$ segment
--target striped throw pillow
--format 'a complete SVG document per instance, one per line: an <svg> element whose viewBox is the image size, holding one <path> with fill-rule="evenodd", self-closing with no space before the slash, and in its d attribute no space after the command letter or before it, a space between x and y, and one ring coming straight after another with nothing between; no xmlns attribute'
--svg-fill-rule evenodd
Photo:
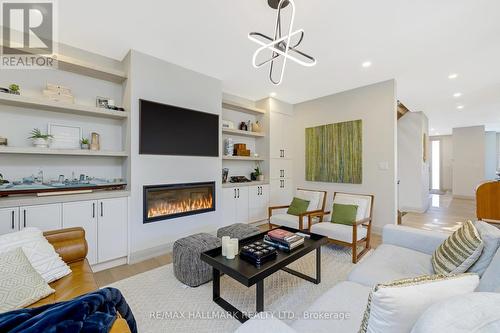
<svg viewBox="0 0 500 333"><path fill-rule="evenodd" d="M458 274L466 272L478 259L482 252L484 245L479 233L474 225L471 221L467 221L442 244L437 248L432 257L432 264L436 274L442 274L446 275L451 274Z"/></svg>

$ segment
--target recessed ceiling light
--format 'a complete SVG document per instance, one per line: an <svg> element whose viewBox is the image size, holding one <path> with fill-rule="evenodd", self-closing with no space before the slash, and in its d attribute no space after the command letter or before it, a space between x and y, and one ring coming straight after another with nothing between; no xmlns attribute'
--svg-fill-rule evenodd
<svg viewBox="0 0 500 333"><path fill-rule="evenodd" d="M362 63L362 67L365 68L371 67L372 63L371 61L366 61Z"/></svg>
<svg viewBox="0 0 500 333"><path fill-rule="evenodd" d="M455 79L459 76L457 75L459 74L453 73L449 75L448 78L451 79Z"/></svg>
<svg viewBox="0 0 500 333"><path fill-rule="evenodd" d="M462 93L458 92L456 93L455 94L454 92L453 97L457 98L462 96Z"/></svg>
<svg viewBox="0 0 500 333"><path fill-rule="evenodd" d="M270 95L272 97L276 97L277 95L277 93L275 92L271 92Z"/></svg>
<svg viewBox="0 0 500 333"><path fill-rule="evenodd" d="M460 110L464 109L464 106L463 105L459 105L458 104L457 109Z"/></svg>

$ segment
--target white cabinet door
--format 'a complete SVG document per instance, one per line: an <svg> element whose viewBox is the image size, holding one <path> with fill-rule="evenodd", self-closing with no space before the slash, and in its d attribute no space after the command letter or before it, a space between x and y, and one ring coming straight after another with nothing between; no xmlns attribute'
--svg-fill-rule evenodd
<svg viewBox="0 0 500 333"><path fill-rule="evenodd" d="M274 179L276 180L271 180L270 185L270 200L271 206L287 205L291 203L293 196L293 188L291 182L291 180L287 179Z"/></svg>
<svg viewBox="0 0 500 333"><path fill-rule="evenodd" d="M292 123L293 119L291 116L287 115L282 115L282 119L283 127L288 129L289 130L284 129L281 133L281 144L283 151L282 158L292 159L293 155L293 148L292 150L293 145L294 135L295 133L291 130L289 128Z"/></svg>
<svg viewBox="0 0 500 333"><path fill-rule="evenodd" d="M236 206L236 219L235 223L248 223L249 215L249 194L248 187L242 187L236 189L237 191Z"/></svg>
<svg viewBox="0 0 500 333"><path fill-rule="evenodd" d="M97 244L98 254L97 258L100 263L127 256L127 244L128 240L127 233L127 225L128 211L127 198L115 198L111 199L98 200L98 230L97 234L98 240Z"/></svg>
<svg viewBox="0 0 500 333"><path fill-rule="evenodd" d="M6 208L0 209L0 235L1 235L17 231L19 230L19 207L13 207L11 208Z"/></svg>
<svg viewBox="0 0 500 333"><path fill-rule="evenodd" d="M280 113L272 112L270 114L270 158L282 158L283 154L283 146L282 142L283 132L283 127L287 126L287 124L283 123L285 115Z"/></svg>
<svg viewBox="0 0 500 333"><path fill-rule="evenodd" d="M88 246L88 250L87 259L91 265L96 264L97 262L97 225L98 221L97 216L97 201L81 201L77 202L62 203L63 215L63 228L82 227L85 231L85 236Z"/></svg>
<svg viewBox="0 0 500 333"><path fill-rule="evenodd" d="M253 186L249 187L249 222L254 222L261 221L267 219L269 202L269 185L260 185L258 186Z"/></svg>
<svg viewBox="0 0 500 333"><path fill-rule="evenodd" d="M270 173L270 179L279 179L292 178L292 174L293 170L292 169L293 161L288 159L273 159L271 160Z"/></svg>
<svg viewBox="0 0 500 333"><path fill-rule="evenodd" d="M31 206L24 206L20 207L20 222L21 228L30 227L34 227L38 228L43 231L57 230L62 228L62 206L61 202L56 204L52 204Z"/></svg>
<svg viewBox="0 0 500 333"><path fill-rule="evenodd" d="M236 208L237 188L224 188L222 191L222 211L223 221L224 225L229 225L235 223L236 219Z"/></svg>

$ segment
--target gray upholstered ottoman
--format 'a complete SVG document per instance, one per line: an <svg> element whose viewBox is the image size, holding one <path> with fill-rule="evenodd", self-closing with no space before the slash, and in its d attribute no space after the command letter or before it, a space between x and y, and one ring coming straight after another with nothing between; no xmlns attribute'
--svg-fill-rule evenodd
<svg viewBox="0 0 500 333"><path fill-rule="evenodd" d="M200 254L208 250L221 246L221 240L218 238L209 234L203 233L199 233L178 240L174 243L173 250L173 256L174 274L178 280L187 285L192 287L196 287L212 280L212 267L200 260Z"/></svg>
<svg viewBox="0 0 500 333"><path fill-rule="evenodd" d="M237 223L225 227L219 228L217 232L217 237L221 238L224 236L229 236L232 238L242 239L257 234L261 232L259 228L255 226L250 225L241 223Z"/></svg>

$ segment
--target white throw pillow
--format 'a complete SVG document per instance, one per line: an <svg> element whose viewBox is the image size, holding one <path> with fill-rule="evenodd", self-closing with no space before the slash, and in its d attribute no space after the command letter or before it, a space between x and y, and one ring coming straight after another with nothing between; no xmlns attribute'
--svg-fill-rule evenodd
<svg viewBox="0 0 500 333"><path fill-rule="evenodd" d="M473 332L477 333L482 332L500 332L500 294L494 293L487 293L476 292L453 297L433 305L423 313L411 331L413 333L441 332L466 333Z"/></svg>
<svg viewBox="0 0 500 333"><path fill-rule="evenodd" d="M314 211L320 209L320 200L321 194L320 192L303 190L297 190L296 194L296 198L297 197L304 200L309 201L309 205L308 206L307 211Z"/></svg>
<svg viewBox="0 0 500 333"><path fill-rule="evenodd" d="M369 297L368 303L360 330L360 333L403 333L410 332L417 320L426 309L433 304L457 295L473 292L479 283L479 278L477 274L460 274L462 275L446 276L438 275L428 276L424 276L408 279L398 280L390 283L377 285L371 293Z"/></svg>
<svg viewBox="0 0 500 333"><path fill-rule="evenodd" d="M26 228L21 231L7 234L0 236L0 253L6 252L21 247L31 264L47 283L49 283L59 279L71 273L69 266L64 262L51 244L47 240L39 229L35 228Z"/></svg>
<svg viewBox="0 0 500 333"><path fill-rule="evenodd" d="M17 248L0 254L0 313L6 312L25 307L55 292L32 266L21 248Z"/></svg>

